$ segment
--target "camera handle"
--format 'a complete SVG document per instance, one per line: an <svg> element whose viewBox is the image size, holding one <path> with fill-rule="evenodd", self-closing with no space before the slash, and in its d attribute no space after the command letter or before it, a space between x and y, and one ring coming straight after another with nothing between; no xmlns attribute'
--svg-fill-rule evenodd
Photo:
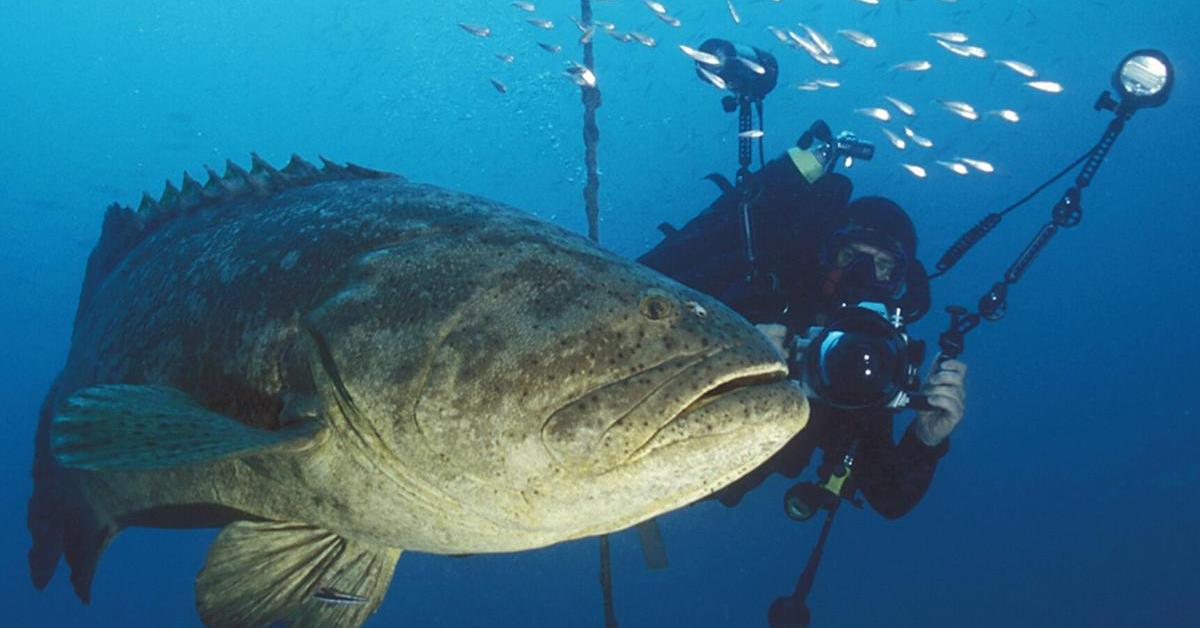
<svg viewBox="0 0 1200 628"><path fill-rule="evenodd" d="M744 95L727 96L722 99L722 108L729 113L738 112L738 168L735 179L735 189L739 190L739 208L746 259L750 268L747 279L751 281L757 278L757 268L753 236L753 229L750 208L758 192L750 183L750 167L752 162L754 138L750 137L748 132L754 129L752 116L757 108L760 131L763 124L763 99L754 100ZM761 136L758 140L760 157L760 164L764 161Z"/></svg>
<svg viewBox="0 0 1200 628"><path fill-rule="evenodd" d="M961 306L948 306L946 310L951 318L948 328L939 335L939 353L932 367L932 372L936 372L945 361L959 357L964 350L965 334L976 327L982 320L979 314L969 312ZM938 409L929 403L928 395L922 393L906 394L902 402L895 407L897 411L909 409L920 411L929 411Z"/></svg>

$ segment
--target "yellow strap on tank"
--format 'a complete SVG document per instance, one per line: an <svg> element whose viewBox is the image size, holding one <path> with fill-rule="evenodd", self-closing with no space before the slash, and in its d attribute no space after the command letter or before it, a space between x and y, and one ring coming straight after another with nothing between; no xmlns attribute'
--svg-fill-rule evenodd
<svg viewBox="0 0 1200 628"><path fill-rule="evenodd" d="M832 474L823 486L827 490L836 495L840 495L842 488L844 484L850 476L850 469L848 467L842 475Z"/></svg>
<svg viewBox="0 0 1200 628"><path fill-rule="evenodd" d="M825 173L824 165L813 155L811 151L803 150L797 147L793 147L786 152L795 166L810 184L822 177Z"/></svg>

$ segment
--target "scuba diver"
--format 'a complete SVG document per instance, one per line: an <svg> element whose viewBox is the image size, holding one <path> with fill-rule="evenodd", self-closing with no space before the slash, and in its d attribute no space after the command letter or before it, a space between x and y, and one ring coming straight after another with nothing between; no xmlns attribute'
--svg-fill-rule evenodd
<svg viewBox="0 0 1200 628"><path fill-rule="evenodd" d="M881 197L863 197L851 202L852 184L845 176L831 172L831 155L797 146L733 185L717 177L724 194L680 230L662 224L665 239L637 260L693 288L717 297L757 325L784 352L802 342L810 329L825 326L845 305L871 301L902 312L907 324L926 314L930 305L929 278L917 257L917 235L911 219L896 203ZM839 473L847 449L856 442L853 485L838 486L837 496L852 499L856 488L882 516L896 519L913 508L929 487L938 461L949 449L948 437L964 416L964 364L956 360L941 361L923 385L928 408L920 411L897 443L892 438L894 408L846 409L814 397L808 426L765 463L714 496L729 507L775 472L794 479L807 467L817 447L826 453L816 475L824 482ZM793 377L801 380L801 366L793 360ZM750 198L744 217L740 207L748 189Z"/></svg>
<svg viewBox="0 0 1200 628"><path fill-rule="evenodd" d="M1007 294L1059 231L1076 227L1083 217L1082 196L1130 118L1141 109L1159 107L1168 100L1174 83L1174 67L1161 51L1141 48L1126 55L1112 75L1113 92L1103 91L1093 108L1115 114L1099 141L1062 170L1008 207L988 214L949 247L930 276L917 258L917 235L911 219L896 203L881 197L852 198L852 183L833 172L838 163L872 159L874 148L846 131L836 136L819 120L782 157L763 163L763 99L776 86L779 65L766 50L710 38L693 54L698 78L727 92L721 102L725 112L738 113L738 171L735 185L719 175L709 175L724 193L682 229L660 224L665 240L639 258L639 262L721 300L759 326L789 360L789 376L805 389L812 403L809 424L768 461L712 496L731 507L774 472L794 478L808 466L817 447L824 451L815 482L796 483L783 498L786 514L804 521L825 510L824 525L792 592L774 600L767 614L771 628L807 628L812 620L807 601L837 510L844 501L860 507L859 494L886 519L903 516L921 500L965 410L965 364L956 359L964 350L964 336L983 322L1000 321L1007 310ZM1050 217L974 308L948 305L949 326L938 338L939 354L922 385L919 375L925 343L910 339L904 328L930 310L929 279L943 276L1010 213L1060 179L1078 169L1073 183L1053 206ZM918 411L897 443L892 436L894 416L904 408ZM759 171L751 171L752 139L758 139ZM652 545L653 535L639 529L644 549Z"/></svg>
<svg viewBox="0 0 1200 628"><path fill-rule="evenodd" d="M942 354L922 386L918 370L924 357L924 342L910 340L903 329L930 309L929 276L917 258L917 235L911 219L896 203L881 197L863 197L851 202L853 184L834 170L842 160L871 159L875 147L847 132L836 135L819 120L784 154L767 163L763 155L763 101L777 83L778 63L764 50L713 38L702 44L695 58L698 78L723 89L722 109L738 115L738 170L735 184L716 173L707 177L721 187L722 195L680 230L662 223L663 241L640 257L638 262L722 301L754 323L789 358L790 376L804 386L812 402L808 425L768 461L715 495L730 507L772 473L798 477L819 446L825 454L817 472L819 483L796 484L785 497L785 510L792 518L806 520L822 509L832 515L843 500L856 504L859 491L879 514L893 519L910 511L929 487L938 461L949 449L948 437L963 418L965 364ZM907 406L918 413L897 443L892 436L894 414ZM750 170L756 138L761 168Z"/></svg>

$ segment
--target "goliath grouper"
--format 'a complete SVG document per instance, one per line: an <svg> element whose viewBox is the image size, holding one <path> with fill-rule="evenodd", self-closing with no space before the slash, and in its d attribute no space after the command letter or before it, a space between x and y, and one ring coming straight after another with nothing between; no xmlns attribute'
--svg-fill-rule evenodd
<svg viewBox="0 0 1200 628"><path fill-rule="evenodd" d="M357 626L380 605L401 550L457 554L517 551L622 529L706 496L761 463L804 426L809 408L774 349L751 325L723 305L555 226L497 203L352 165L315 167L296 157L280 171L255 156L250 173L233 164L202 186L188 175L157 202L146 196L137 211L113 205L88 265L67 363L41 409L28 523L34 541L29 556L33 583L44 588L65 553L76 593L86 602L99 555L121 528L223 526L195 583L200 618L214 626L261 626L280 619L294 626Z"/></svg>

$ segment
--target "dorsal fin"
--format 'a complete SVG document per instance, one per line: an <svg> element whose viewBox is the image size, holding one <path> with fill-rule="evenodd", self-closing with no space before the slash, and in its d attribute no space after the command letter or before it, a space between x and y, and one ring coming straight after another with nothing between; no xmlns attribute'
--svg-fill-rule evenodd
<svg viewBox="0 0 1200 628"><path fill-rule="evenodd" d="M287 180L283 178L279 171L264 160L256 153L251 152L252 164L251 174L256 178L264 178L277 188L287 187Z"/></svg>
<svg viewBox="0 0 1200 628"><path fill-rule="evenodd" d="M204 188L206 193L216 198L222 197L229 194L231 190L227 183L221 177L216 171L206 164L204 167L208 175L208 179L205 184Z"/></svg>
<svg viewBox="0 0 1200 628"><path fill-rule="evenodd" d="M311 164L304 160L297 154L293 154L282 171L290 180L303 179L316 176L319 171Z"/></svg>
<svg viewBox="0 0 1200 628"><path fill-rule="evenodd" d="M99 284L138 242L142 241L147 217L154 215L159 211L159 205L148 193L144 193L137 213L127 207L123 207L116 203L109 206L105 214L100 241L90 254L80 299L80 306L76 315L84 311L83 303L88 302Z"/></svg>
<svg viewBox="0 0 1200 628"><path fill-rule="evenodd" d="M203 204L206 199L202 188L196 180L192 178L189 172L184 171L180 191L180 201L182 209L191 209Z"/></svg>
<svg viewBox="0 0 1200 628"><path fill-rule="evenodd" d="M186 170L179 187L168 180L158 201L145 192L137 210L114 204L107 209L100 240L90 256L79 308L83 312L86 303L98 285L127 254L151 233L178 215L251 197L265 197L282 191L334 180L373 179L399 176L354 165L342 166L321 157L323 168L318 168L294 154L282 170L277 169L253 152L249 172L230 160L226 161L226 173L222 176L206 165L208 179L202 187Z"/></svg>

